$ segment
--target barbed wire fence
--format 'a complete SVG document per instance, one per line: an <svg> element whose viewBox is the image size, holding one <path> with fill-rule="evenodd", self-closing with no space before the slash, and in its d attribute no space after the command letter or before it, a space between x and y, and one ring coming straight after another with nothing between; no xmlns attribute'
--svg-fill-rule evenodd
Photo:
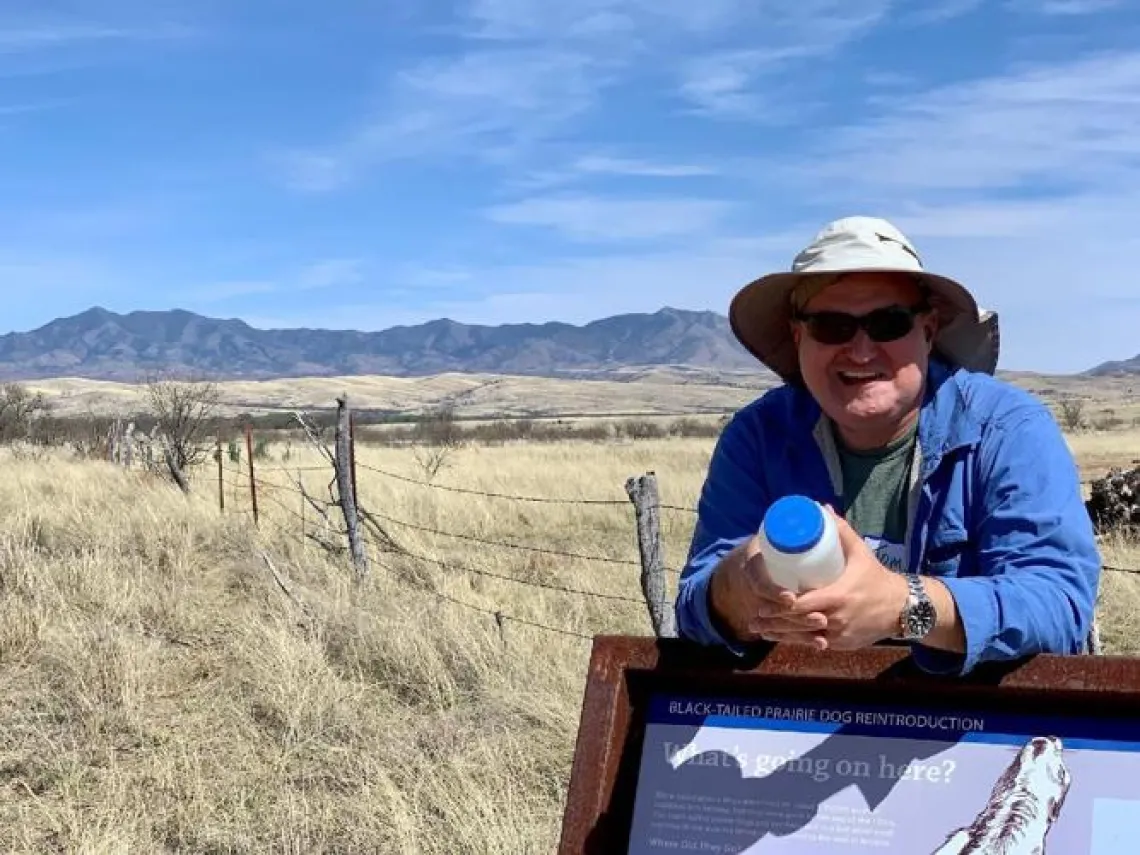
<svg viewBox="0 0 1140 855"><path fill-rule="evenodd" d="M696 508L661 502L657 475L653 470L629 477L624 485L627 498L526 495L477 489L416 478L357 460L355 420L346 395L337 399L332 448L303 413L294 413L297 424L324 462L316 466L258 466L259 450L248 422L244 429L244 456L231 450L228 456L238 469L226 468L222 436L215 439L216 489L220 513L248 514L255 529L267 524L275 535L347 560L358 583L370 578L374 566L423 593L493 619L505 641L505 625L511 622L563 636L591 641L591 635L458 598L421 579L415 585L393 567L396 559L543 591L643 609L657 638L677 635L667 578L679 576L681 570L665 565L661 520L664 513L696 516ZM633 509L631 523L636 537L637 559L502 540L423 524L396 514L365 507L358 494L358 471L427 490L523 504ZM639 573L640 597L506 574L432 556L410 547L392 530L411 531L488 547L602 565L627 567ZM129 468L138 455L149 462L155 455L144 442L141 455L121 439L110 458ZM300 604L292 586L265 552L262 556L282 592ZM304 474L328 474L327 499L313 494L304 482ZM268 505L283 513L291 528L272 520L261 511ZM1095 622L1088 643L1090 653L1102 653L1098 627ZM1140 569L1104 564L1104 572L1140 576ZM285 475L291 483L283 484L266 479L268 473ZM179 473L170 474L184 492L188 482ZM248 508L236 500L248 494Z"/></svg>
<svg viewBox="0 0 1140 855"><path fill-rule="evenodd" d="M258 462L257 448L249 428L244 429L244 455L228 454L232 466L227 466L222 437L215 439L214 459L218 507L222 513L247 513L254 528L266 527L303 546L315 546L332 555L346 559L357 581L365 581L376 567L409 584L408 575L394 571L396 559L527 588L642 609L654 634L662 638L676 635L665 575L678 576L680 570L665 566L659 518L661 511L694 515L696 510L658 502L654 472L630 478L627 486L653 485L624 499L541 496L479 490L418 479L357 460L355 422L346 397L339 398L331 443L326 442L304 413L294 413L296 423L323 461L319 466L267 466ZM640 559L626 558L578 549L561 549L428 525L391 512L367 507L358 494L358 476L360 472L406 485L509 502L544 505L633 508ZM409 545L396 531L410 531L492 548L640 571L642 596L595 590L587 586L520 577L430 555ZM589 641L593 635L460 599L421 580L415 589L494 619L501 634L509 622ZM304 474L328 474L324 491L317 491L305 484ZM288 528L274 521L264 512L271 507L289 521ZM271 567L279 586L287 592L290 586L275 567ZM270 479L270 474L287 477L288 485Z"/></svg>

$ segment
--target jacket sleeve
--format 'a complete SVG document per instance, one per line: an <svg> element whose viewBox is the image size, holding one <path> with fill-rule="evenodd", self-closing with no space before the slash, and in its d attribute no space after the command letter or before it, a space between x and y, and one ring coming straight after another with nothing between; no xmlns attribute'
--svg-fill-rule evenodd
<svg viewBox="0 0 1140 855"><path fill-rule="evenodd" d="M738 646L731 641L709 611L709 587L712 573L723 556L757 532L769 499L763 476L763 464L759 453L760 443L758 417L753 409L746 409L736 414L725 427L713 451L698 505L698 514L686 564L681 573L675 607L678 636L707 645L722 645L740 653Z"/></svg>
<svg viewBox="0 0 1140 855"><path fill-rule="evenodd" d="M915 646L914 655L918 665L935 673L965 674L984 661L1014 659L1037 653L1081 654L1092 624L1100 580L1101 564L1094 529L1082 499L1079 472L1055 419L1043 405L1021 406L990 428L994 437L984 444L975 473L974 518L970 539L977 549L978 576L942 579L956 602L965 631L966 649L964 656Z"/></svg>

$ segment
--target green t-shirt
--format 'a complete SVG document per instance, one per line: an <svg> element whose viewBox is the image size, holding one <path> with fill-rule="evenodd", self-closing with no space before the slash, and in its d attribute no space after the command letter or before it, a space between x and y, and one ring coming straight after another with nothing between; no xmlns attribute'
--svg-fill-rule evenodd
<svg viewBox="0 0 1140 855"><path fill-rule="evenodd" d="M838 438L836 443L843 477L844 501L847 508L846 518L853 528L860 533L882 563L889 568L900 570L904 564L904 547L908 518L908 501L910 473L915 443L916 427L912 427L910 431L884 448L862 451L846 448Z"/></svg>

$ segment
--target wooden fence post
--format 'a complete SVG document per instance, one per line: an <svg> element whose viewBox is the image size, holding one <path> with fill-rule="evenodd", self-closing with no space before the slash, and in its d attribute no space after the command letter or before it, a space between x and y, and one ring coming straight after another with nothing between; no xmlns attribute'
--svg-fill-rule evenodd
<svg viewBox="0 0 1140 855"><path fill-rule="evenodd" d="M224 486L223 450L220 433L216 438L216 446L215 455L217 467L218 494L220 511L224 513L225 509Z"/></svg>
<svg viewBox="0 0 1140 855"><path fill-rule="evenodd" d="M657 481L654 471L626 480L625 489L635 508L641 565L641 585L655 634L660 638L671 638L676 636L674 621L674 611L668 597L666 581L663 550L660 533L660 507Z"/></svg>
<svg viewBox="0 0 1140 855"><path fill-rule="evenodd" d="M127 426L123 435L123 451L122 455L124 468L131 469L133 465L135 423L132 420Z"/></svg>
<svg viewBox="0 0 1140 855"><path fill-rule="evenodd" d="M1098 621L1094 617L1086 643L1087 653L1090 655L1104 655Z"/></svg>
<svg viewBox="0 0 1140 855"><path fill-rule="evenodd" d="M350 459L351 485L354 502L358 495L357 478L357 470L355 452L356 441L354 413L350 410L349 413L349 441Z"/></svg>
<svg viewBox="0 0 1140 855"><path fill-rule="evenodd" d="M360 529L360 521L353 482L354 456L350 415L347 394L337 398L337 416L335 446L336 476L340 505L345 522L350 549L358 582L369 575L369 564Z"/></svg>
<svg viewBox="0 0 1140 855"><path fill-rule="evenodd" d="M259 516L255 474L253 456L252 431L252 423L247 421L245 425L245 434L248 463L249 482L251 495L252 509L255 525L259 526Z"/></svg>
<svg viewBox="0 0 1140 855"><path fill-rule="evenodd" d="M107 458L109 462L116 464L120 464L120 448L122 428L121 420L117 417L108 432L108 449Z"/></svg>

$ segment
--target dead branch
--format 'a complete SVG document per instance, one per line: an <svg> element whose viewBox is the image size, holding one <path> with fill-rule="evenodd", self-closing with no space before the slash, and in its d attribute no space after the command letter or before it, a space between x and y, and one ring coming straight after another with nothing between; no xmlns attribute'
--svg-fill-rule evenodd
<svg viewBox="0 0 1140 855"><path fill-rule="evenodd" d="M362 506L358 504L357 509L358 513L362 516L365 522L372 530L383 548L390 552L394 552L400 554L407 554L407 550L398 544L373 515Z"/></svg>
<svg viewBox="0 0 1140 855"><path fill-rule="evenodd" d="M304 432L309 440L335 469L336 464L336 460L335 456L329 448L321 442L318 432L306 421L302 413L298 411L293 412L294 417Z"/></svg>
<svg viewBox="0 0 1140 855"><path fill-rule="evenodd" d="M260 548L258 551L277 585L287 597L307 615L312 616L309 606L295 595L292 590L290 584L277 569L267 552Z"/></svg>
<svg viewBox="0 0 1140 855"><path fill-rule="evenodd" d="M328 512L330 508L335 506L335 502L330 502L323 506L313 497L309 495L300 476L294 476L293 480L306 503L314 509L320 517L324 520L326 527L331 528L332 524Z"/></svg>

